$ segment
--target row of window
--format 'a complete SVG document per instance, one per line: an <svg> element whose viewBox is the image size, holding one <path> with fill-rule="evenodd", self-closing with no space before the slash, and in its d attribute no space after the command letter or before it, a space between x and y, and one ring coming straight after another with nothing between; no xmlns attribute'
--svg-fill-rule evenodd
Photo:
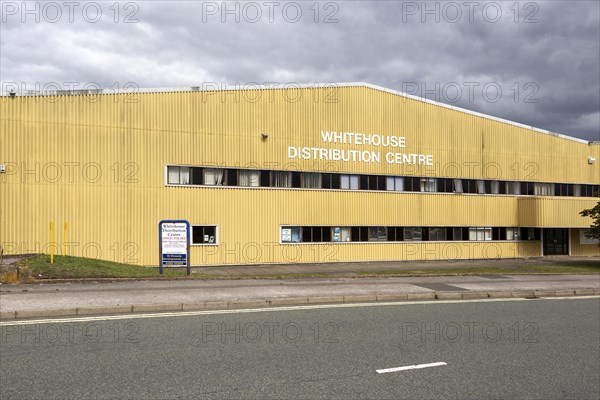
<svg viewBox="0 0 600 400"><path fill-rule="evenodd" d="M442 178L408 177L375 175L282 171L231 169L178 166L167 166L167 185L189 185L292 188L356 190L365 190L409 192L465 193L480 194L497 194L520 195L594 197L599 195L599 185L508 181Z"/></svg>
<svg viewBox="0 0 600 400"><path fill-rule="evenodd" d="M281 243L311 243L334 242L391 242L414 241L468 241L509 240L540 240L540 228L498 227L400 227L362 226L340 227L306 226L298 227L286 226L281 228ZM218 245L218 227L214 225L203 226L193 225L191 229L191 245Z"/></svg>
<svg viewBox="0 0 600 400"><path fill-rule="evenodd" d="M309 243L332 242L390 242L413 241L459 241L540 240L540 228L500 227L400 227L362 226L340 227L306 226L287 226L281 228L281 243Z"/></svg>

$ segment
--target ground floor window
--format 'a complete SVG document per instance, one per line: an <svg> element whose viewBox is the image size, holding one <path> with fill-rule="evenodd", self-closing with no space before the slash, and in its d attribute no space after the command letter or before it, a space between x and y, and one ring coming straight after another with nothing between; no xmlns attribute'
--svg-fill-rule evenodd
<svg viewBox="0 0 600 400"><path fill-rule="evenodd" d="M445 241L446 239L446 228L434 227L430 228L429 229L429 240L432 241Z"/></svg>
<svg viewBox="0 0 600 400"><path fill-rule="evenodd" d="M506 240L519 240L520 236L519 228L512 227L508 227L507 229L506 227Z"/></svg>
<svg viewBox="0 0 600 400"><path fill-rule="evenodd" d="M421 242L434 241L495 241L518 240L540 240L540 228L496 227L410 227L388 226L337 226L333 227L327 226L282 226L280 230L280 239L282 243L312 243L335 242L392 242L415 241Z"/></svg>
<svg viewBox="0 0 600 400"><path fill-rule="evenodd" d="M347 242L351 241L351 231L350 227L332 227L331 229L331 233L332 241L335 242Z"/></svg>
<svg viewBox="0 0 600 400"><path fill-rule="evenodd" d="M590 238L589 239L586 235L587 232L589 235L590 229L580 229L579 232L580 232L579 243L582 244L592 244L596 245L599 243L598 239Z"/></svg>
<svg viewBox="0 0 600 400"><path fill-rule="evenodd" d="M387 228L385 227L369 227L369 241L387 241Z"/></svg>
<svg viewBox="0 0 600 400"><path fill-rule="evenodd" d="M407 241L418 241L422 240L422 228L420 227L408 227L404 228L404 240Z"/></svg>
<svg viewBox="0 0 600 400"><path fill-rule="evenodd" d="M217 235L218 231L218 226L214 225L207 226L193 225L192 228L192 245L218 244L218 239Z"/></svg>
<svg viewBox="0 0 600 400"><path fill-rule="evenodd" d="M479 241L492 240L492 228L490 227L476 227L472 228L469 228L469 240L474 241Z"/></svg>

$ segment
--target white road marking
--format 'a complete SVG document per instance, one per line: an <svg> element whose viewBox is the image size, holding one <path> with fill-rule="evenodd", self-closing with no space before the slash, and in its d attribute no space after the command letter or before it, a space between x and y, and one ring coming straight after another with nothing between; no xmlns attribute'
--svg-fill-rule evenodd
<svg viewBox="0 0 600 400"><path fill-rule="evenodd" d="M460 300L405 301L391 302L361 303L334 304L306 305L249 309L221 310L164 312L162 313L122 314L103 316L77 317L51 318L32 320L4 321L0 322L0 326L10 326L39 324L66 323L101 321L135 319L160 318L211 315L269 312L296 311L319 309L346 308L417 305L444 304L484 303L495 302L528 301L543 299L546 300L570 300L593 299L600 299L600 296L571 296L569 297L554 297L530 299L522 298L511 298Z"/></svg>
<svg viewBox="0 0 600 400"><path fill-rule="evenodd" d="M433 363L423 364L414 365L399 367L383 369L376 370L376 372L380 374L385 373L395 372L409 370L426 368L440 366L444 366L448 365L444 362L437 362Z"/></svg>

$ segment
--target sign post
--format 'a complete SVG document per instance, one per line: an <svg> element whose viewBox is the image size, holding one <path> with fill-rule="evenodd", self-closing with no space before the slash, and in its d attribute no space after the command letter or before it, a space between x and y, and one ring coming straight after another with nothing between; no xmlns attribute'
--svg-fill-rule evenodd
<svg viewBox="0 0 600 400"><path fill-rule="evenodd" d="M186 267L188 277L191 273L190 266L189 248L190 240L190 225L188 221L184 220L162 220L159 224L160 263L159 267L161 276L164 273L163 268L176 267Z"/></svg>

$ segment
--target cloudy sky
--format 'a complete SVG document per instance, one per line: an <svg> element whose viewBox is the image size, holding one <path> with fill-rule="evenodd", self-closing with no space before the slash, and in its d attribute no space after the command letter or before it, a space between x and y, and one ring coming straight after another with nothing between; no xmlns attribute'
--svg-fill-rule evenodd
<svg viewBox="0 0 600 400"><path fill-rule="evenodd" d="M3 92L16 86L18 91L61 88L122 87L128 84L142 88L261 83L367 82L556 132L589 140L600 140L600 1L537 1L533 2L445 1L311 1L202 2L198 1L64 2L26 2L1 0L0 75Z"/></svg>

